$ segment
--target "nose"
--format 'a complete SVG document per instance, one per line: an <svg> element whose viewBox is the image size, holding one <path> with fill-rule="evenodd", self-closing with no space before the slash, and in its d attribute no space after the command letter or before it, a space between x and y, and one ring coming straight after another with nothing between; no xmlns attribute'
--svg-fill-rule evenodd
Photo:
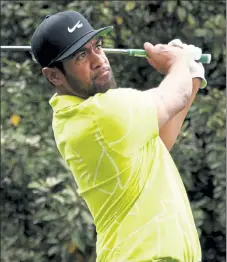
<svg viewBox="0 0 227 262"><path fill-rule="evenodd" d="M105 59L102 54L97 54L99 53L92 52L91 57L91 61L92 61L91 65L92 69L96 69L100 67L102 67L105 62Z"/></svg>

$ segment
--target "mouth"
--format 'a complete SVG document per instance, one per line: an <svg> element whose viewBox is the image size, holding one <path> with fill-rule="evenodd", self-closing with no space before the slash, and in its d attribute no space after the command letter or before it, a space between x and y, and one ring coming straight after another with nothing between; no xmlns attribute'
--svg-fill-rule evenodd
<svg viewBox="0 0 227 262"><path fill-rule="evenodd" d="M110 70L108 69L104 69L106 70L102 70L95 78L96 79L100 79L103 78L101 79L108 77L110 74Z"/></svg>

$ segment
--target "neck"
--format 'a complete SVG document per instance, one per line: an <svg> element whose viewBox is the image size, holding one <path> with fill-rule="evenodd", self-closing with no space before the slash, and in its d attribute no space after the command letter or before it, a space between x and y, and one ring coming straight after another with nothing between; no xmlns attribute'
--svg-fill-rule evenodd
<svg viewBox="0 0 227 262"><path fill-rule="evenodd" d="M87 97L86 98L79 94L74 90L69 90L61 86L56 86L56 92L58 96L68 95L69 96L75 96L79 97L83 99L86 99Z"/></svg>

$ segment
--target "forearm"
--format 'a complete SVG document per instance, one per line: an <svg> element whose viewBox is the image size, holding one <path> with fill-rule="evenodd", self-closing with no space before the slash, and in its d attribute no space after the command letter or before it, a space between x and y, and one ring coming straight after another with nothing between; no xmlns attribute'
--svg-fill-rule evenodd
<svg viewBox="0 0 227 262"><path fill-rule="evenodd" d="M155 104L157 109L158 123L160 129L171 119L179 112L184 109L189 100L192 93L192 80L190 71L187 65L187 61L182 59L174 64L169 71L164 79L157 88L153 88L147 91L146 92L146 99Z"/></svg>
<svg viewBox="0 0 227 262"><path fill-rule="evenodd" d="M200 82L201 82L200 78L194 78L193 81L193 87L191 96L188 102L183 110L177 114L170 120L164 125L160 129L160 137L165 145L169 151L171 150L180 132L182 125L189 110L195 98L200 86Z"/></svg>
<svg viewBox="0 0 227 262"><path fill-rule="evenodd" d="M175 64L170 70L163 81L161 82L159 86L159 90L163 90L164 93L169 95L171 98L173 93L174 95L174 99L182 101L183 107L181 108L184 108L192 94L192 83L191 74L186 60L182 59L182 60Z"/></svg>

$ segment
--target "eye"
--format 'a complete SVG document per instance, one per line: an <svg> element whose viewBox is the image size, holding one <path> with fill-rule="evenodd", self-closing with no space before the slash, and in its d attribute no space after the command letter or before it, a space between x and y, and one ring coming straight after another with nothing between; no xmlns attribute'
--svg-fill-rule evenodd
<svg viewBox="0 0 227 262"><path fill-rule="evenodd" d="M81 61L86 55L86 52L83 52L79 54L76 58L77 61Z"/></svg>
<svg viewBox="0 0 227 262"><path fill-rule="evenodd" d="M102 47L103 43L102 42L98 42L96 46L96 48L100 50Z"/></svg>

